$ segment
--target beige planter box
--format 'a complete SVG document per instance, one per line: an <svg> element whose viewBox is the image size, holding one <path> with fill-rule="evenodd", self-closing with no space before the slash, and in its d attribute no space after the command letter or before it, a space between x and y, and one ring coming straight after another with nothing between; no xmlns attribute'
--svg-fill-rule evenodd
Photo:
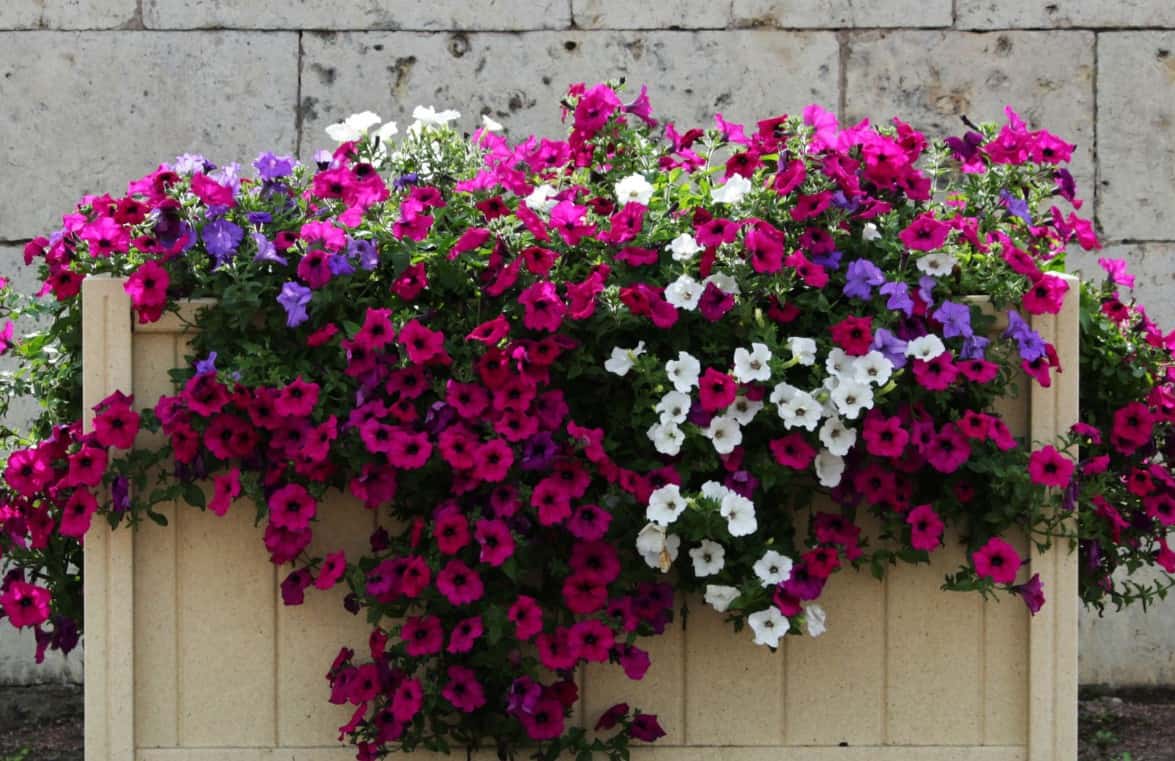
<svg viewBox="0 0 1175 761"><path fill-rule="evenodd" d="M629 682L617 668L587 670L580 720L592 724L617 697L661 716L669 735L655 745L634 750L633 759L757 761L1071 761L1076 758L1077 656L1077 555L1064 549L1031 557L1031 572L1040 573L1050 602L1033 618L1017 599L986 603L977 595L940 592L941 576L966 561L961 551L949 545L934 554L932 566L897 568L883 582L849 571L833 576L822 602L829 612L830 631L818 640L789 638L777 654L753 645L748 632L737 635L704 605L692 606L687 626L649 640L654 667L643 682ZM338 596L310 590L304 607L283 607L277 585L285 572L269 563L249 506L238 503L224 519L184 506L165 510L170 525L111 531L98 522L85 540L86 761L345 761L355 753L333 741L350 710L327 703L326 669L340 644L364 645L368 631L363 622L342 612ZM183 323L170 315L154 325L134 325L121 280L87 279L83 287L86 410L115 389L134 393L137 405L153 405L160 394L173 392L166 372L184 361ZM1003 409L1014 429L1048 441L1077 417L1077 292L1060 315L1036 319L1035 327L1057 347L1065 371L1049 390L1033 386L1028 399L1008 400ZM363 548L375 516L340 497L315 533L323 547Z"/></svg>

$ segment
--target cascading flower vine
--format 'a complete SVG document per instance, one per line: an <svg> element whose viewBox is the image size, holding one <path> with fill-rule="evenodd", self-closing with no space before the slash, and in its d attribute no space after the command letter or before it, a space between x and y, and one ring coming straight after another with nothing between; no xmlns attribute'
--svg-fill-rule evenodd
<svg viewBox="0 0 1175 761"><path fill-rule="evenodd" d="M45 280L36 302L0 289L5 315L49 318L45 328L14 341L7 322L0 346L25 364L3 380L6 399L30 392L46 402L30 438L4 430L10 448L0 489L0 554L12 567L0 586L0 608L11 624L36 631L39 654L78 643L80 542L93 523L166 522L153 507L178 498L221 516L254 501L272 562L291 567L280 588L286 605L344 584L346 611L365 614L373 629L366 653L342 648L328 670L330 702L354 707L341 732L366 760L397 750L491 747L507 758L528 743L542 759L567 751L624 758L629 740L654 741L665 733L656 716L619 702L581 727L570 725L580 665L613 663L635 680L655 666L640 641L672 627L676 607L694 593L765 647L841 624L817 602L836 570L924 562L947 541L962 541L971 563L946 577L947 589L1015 593L1035 612L1048 594L1009 538L1079 544L1082 599L1094 606L1152 600L1171 584L1114 575L1151 565L1175 572L1166 532L1175 521L1170 429L1175 413L1174 334L1165 334L1119 289L1134 285L1122 261L1101 259L1109 281L1074 292L1061 276L1067 246L1099 247L1090 222L1054 204L1080 208L1066 164L1073 146L1007 112L1007 119L934 144L902 121L844 126L818 105L744 126L716 116L716 129L685 129L654 119L645 91L626 104L614 84L573 85L561 105L572 126L568 138L507 140L492 119L465 139L450 126L458 113L418 107L406 132L366 111L327 130L339 146L308 163L266 152L253 163L254 176L187 154L130 183L124 196L85 196L56 232L25 247ZM121 275L138 321L151 323L189 297L217 299L198 313L189 366L175 370L176 391L155 401L116 394L99 404L91 431L80 426L80 283L92 275ZM1081 422L1059 442L1018 439L995 410L995 401L1067 370L1029 318L1058 312L1068 297L1081 299ZM343 492L380 516L363 556L308 552L316 524L331 520L329 496ZM996 331L994 315L971 296L986 296L1008 327ZM163 442L133 446L141 429Z"/></svg>

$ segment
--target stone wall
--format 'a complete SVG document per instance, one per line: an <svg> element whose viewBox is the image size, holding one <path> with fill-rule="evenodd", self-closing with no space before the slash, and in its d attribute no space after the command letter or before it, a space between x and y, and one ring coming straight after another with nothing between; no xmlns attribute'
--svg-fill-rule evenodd
<svg viewBox="0 0 1175 761"><path fill-rule="evenodd" d="M0 5L0 276L16 272L22 242L47 230L82 192L120 192L129 179L182 152L201 151L214 161L251 160L262 148L307 156L327 144L322 127L359 109L406 122L414 104L459 108L468 129L486 112L514 132L560 133L557 99L567 83L622 76L649 86L657 114L689 124L708 124L714 110L738 120L796 111L808 102L821 102L847 119L901 117L935 134L958 133L961 114L978 121L1000 119L1004 104L1013 105L1033 125L1049 128L1078 144L1073 170L1107 245L1104 254L1128 258L1139 276L1139 296L1168 327L1175 321L1175 11L1172 0L680 0L673 2L607 0L1 0ZM1082 643L1083 675L1088 681L1175 684L1175 610L1172 603L1145 620L1134 611L1085 625ZM26 677L25 666L11 667L11 634L0 626L0 680ZM1075 256L1074 269L1091 266L1095 256Z"/></svg>

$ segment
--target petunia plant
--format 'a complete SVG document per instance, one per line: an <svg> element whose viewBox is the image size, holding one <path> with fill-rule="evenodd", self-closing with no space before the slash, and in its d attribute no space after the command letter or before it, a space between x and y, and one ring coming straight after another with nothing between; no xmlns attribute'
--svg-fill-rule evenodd
<svg viewBox="0 0 1175 761"><path fill-rule="evenodd" d="M1100 247L1065 166L1074 147L1048 132L1030 130L1016 114L936 143L902 122L845 126L819 106L741 126L716 115L713 129L686 129L654 119L645 89L629 103L617 84L573 85L561 103L569 136L509 141L489 118L469 137L450 126L458 113L419 107L405 132L366 111L328 129L337 146L307 163L266 152L248 169L187 154L130 183L124 195L85 196L52 235L31 241L24 256L45 281L36 301L2 289L3 313L42 318L45 328L18 338L6 327L0 346L20 359L0 399L32 393L45 405L31 432L3 431L9 451L0 493L1 608L11 624L35 630L39 647L69 650L79 641L80 545L85 532L165 518L156 508L175 499L218 515L255 508L271 561L289 568L280 589L286 605L343 585L345 615L362 614L371 627L368 651L327 653L329 701L354 707L341 732L366 760L397 750L491 748L500 754L625 758L629 740L653 741L664 734L657 717L620 702L583 728L571 725L580 665L612 663L637 680L651 667L642 640L665 631L688 602L702 600L770 649L788 635L817 636L829 625L819 599L837 570L925 562L947 542L963 542L969 562L944 579L946 589L1018 595L1035 614L1048 593L1025 569L1017 540L1081 552L1081 596L1088 605L1150 603L1171 585L1129 575L1142 567L1175 571L1166 531L1175 521L1169 430L1175 414L1174 334L1163 334L1129 295L1134 282L1120 260L1100 259L1108 279L1076 287L1060 274L1068 246ZM91 431L80 426L80 282L91 276L123 276L138 322L154 322L189 298L214 299L197 313L188 363L174 371L174 393L146 401L116 394L99 404ZM1026 441L996 412L996 402L1064 372L1081 372L1081 422L1059 441ZM379 517L364 555L308 551L316 524L331 520L332 495L347 494ZM1030 318L1059 312L1067 299L1081 300L1081 367L1065 368Z"/></svg>

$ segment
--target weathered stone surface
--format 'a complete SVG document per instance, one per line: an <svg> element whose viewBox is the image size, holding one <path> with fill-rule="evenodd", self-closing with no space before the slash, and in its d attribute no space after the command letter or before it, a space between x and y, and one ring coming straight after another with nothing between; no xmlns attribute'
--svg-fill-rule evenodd
<svg viewBox="0 0 1175 761"><path fill-rule="evenodd" d="M961 28L991 29L1014 28L1118 27L1154 27L1175 26L1175 4L1167 0L968 0L957 5L957 26Z"/></svg>
<svg viewBox="0 0 1175 761"><path fill-rule="evenodd" d="M137 17L137 0L4 0L0 5L0 29L60 29L67 30L90 29L108 29L133 26Z"/></svg>
<svg viewBox="0 0 1175 761"><path fill-rule="evenodd" d="M1072 168L1080 196L1093 199L1094 35L1088 32L1019 32L979 33L901 31L855 33L851 38L847 64L846 109L850 122L863 117L887 121L896 115L934 137L958 134L964 129L959 117L965 115L975 121L1005 121L1004 106L1010 104L1032 127L1047 129L1076 145Z"/></svg>
<svg viewBox="0 0 1175 761"><path fill-rule="evenodd" d="M200 151L216 162L250 161L263 149L291 152L295 146L298 40L294 33L247 34L234 32L199 34L123 32L108 33L0 32L0 162L6 182L0 184L0 241L27 238L51 230L84 192L124 192L127 181L184 152Z"/></svg>
<svg viewBox="0 0 1175 761"><path fill-rule="evenodd" d="M1120 244L1108 245L1100 251L1085 252L1079 249L1068 252L1066 258L1067 269L1072 272L1079 273L1082 278L1100 282L1104 279L1106 273L1097 265L1097 259L1104 257L1127 260L1129 271L1137 278L1133 295L1125 288L1118 288L1124 300L1132 295L1164 331L1175 329L1175 299L1170 298L1175 289L1175 242L1170 243ZM1175 675L1175 661L1170 671Z"/></svg>
<svg viewBox="0 0 1175 761"><path fill-rule="evenodd" d="M673 3L637 2L630 0L572 0L575 25L580 29L647 29L698 28L723 29L730 23L730 3L711 0L682 0Z"/></svg>
<svg viewBox="0 0 1175 761"><path fill-rule="evenodd" d="M258 3L254 0L143 0L144 23L148 28L165 29L221 28L244 29L465 30L500 30L561 29L570 25L570 0L503 0L463 2L437 2L433 0L349 0L306 0Z"/></svg>
<svg viewBox="0 0 1175 761"><path fill-rule="evenodd" d="M733 14L735 26L773 26L785 28L906 27L946 27L952 24L952 0L872 0L866 3L855 0L733 0Z"/></svg>
<svg viewBox="0 0 1175 761"><path fill-rule="evenodd" d="M304 37L305 65L303 81L304 155L329 143L322 129L358 110L372 109L388 120L407 121L415 104L455 108L463 113L460 126L471 130L484 112L503 123L515 138L533 132L551 137L564 135L558 102L569 83L626 75L631 86L626 97L634 97L641 83L648 83L655 116L677 120L684 125L711 125L715 110L737 121L796 111L811 101L836 104L839 50L833 33L728 32L627 32L434 35L383 33L308 34Z"/></svg>
<svg viewBox="0 0 1175 761"><path fill-rule="evenodd" d="M1100 163L1099 216L1103 228L1110 239L1175 239L1175 150L1172 146L1175 133L1175 32L1102 33L1098 45L1098 154Z"/></svg>

